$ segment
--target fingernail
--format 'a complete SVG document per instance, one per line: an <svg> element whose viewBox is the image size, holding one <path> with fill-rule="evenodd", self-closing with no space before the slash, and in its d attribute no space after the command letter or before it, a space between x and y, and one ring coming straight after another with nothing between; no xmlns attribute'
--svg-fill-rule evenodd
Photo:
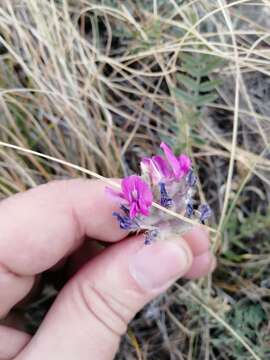
<svg viewBox="0 0 270 360"><path fill-rule="evenodd" d="M141 288L150 291L162 289L170 286L175 280L186 273L191 265L191 255L181 241L175 241L167 240L162 242L156 242L148 246L144 246L136 253L134 255L130 263L130 273Z"/></svg>

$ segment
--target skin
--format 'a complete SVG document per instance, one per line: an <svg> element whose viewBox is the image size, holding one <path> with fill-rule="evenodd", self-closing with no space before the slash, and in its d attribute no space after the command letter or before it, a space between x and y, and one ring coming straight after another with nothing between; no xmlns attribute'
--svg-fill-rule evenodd
<svg viewBox="0 0 270 360"><path fill-rule="evenodd" d="M68 262L71 277L61 291L36 334L32 338L23 332L0 324L0 360L22 360L91 359L108 360L113 359L119 345L120 338L126 331L128 323L145 304L164 291L176 280L181 277L193 279L203 276L214 270L215 260L210 251L208 234L203 227L197 227L181 238L155 243L150 246L143 246L143 235L128 237L126 233L120 229L112 214L117 208L113 201L104 193L104 183L92 180L70 180L48 183L0 202L0 318L4 319L9 314L13 307L30 293L37 276L46 270L53 269L63 261ZM113 243L100 252L93 248L94 240Z"/></svg>

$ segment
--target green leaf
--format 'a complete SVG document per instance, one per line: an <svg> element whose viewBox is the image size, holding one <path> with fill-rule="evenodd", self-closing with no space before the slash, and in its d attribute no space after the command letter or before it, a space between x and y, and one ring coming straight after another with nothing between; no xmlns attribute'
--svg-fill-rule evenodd
<svg viewBox="0 0 270 360"><path fill-rule="evenodd" d="M192 90L193 91L198 91L199 89L200 84L196 83L198 82L196 81L190 77L183 74L179 74L177 75L176 76L177 80L182 84L188 89Z"/></svg>
<svg viewBox="0 0 270 360"><path fill-rule="evenodd" d="M183 115L184 119L188 122L191 127L195 126L198 122L200 118L201 112L196 109L192 109L188 108L190 109L183 111Z"/></svg>
<svg viewBox="0 0 270 360"><path fill-rule="evenodd" d="M186 72L190 75L194 77L202 77L202 73L201 68L197 65L194 66L193 64L185 63L182 65L182 69L185 73Z"/></svg>
<svg viewBox="0 0 270 360"><path fill-rule="evenodd" d="M188 93L180 89L176 89L174 90L176 98L179 98L188 104L193 105L194 105L194 97Z"/></svg>
<svg viewBox="0 0 270 360"><path fill-rule="evenodd" d="M208 93L210 94L200 95L195 98L194 99L194 104L197 106L202 106L214 101L218 98L218 94L214 93Z"/></svg>
<svg viewBox="0 0 270 360"><path fill-rule="evenodd" d="M197 107L202 106L214 101L218 98L218 94L214 93L211 93L202 95L194 96L185 91L184 91L180 89L174 89L175 97L180 99L186 103L187 104L192 105Z"/></svg>
<svg viewBox="0 0 270 360"><path fill-rule="evenodd" d="M191 133L191 136L193 144L199 146L205 145L207 144L206 140L205 140L198 135L199 134Z"/></svg>
<svg viewBox="0 0 270 360"><path fill-rule="evenodd" d="M209 74L220 66L223 61L220 58L216 57L213 56L214 59L207 63L208 62L202 62L201 72L202 76L205 76Z"/></svg>
<svg viewBox="0 0 270 360"><path fill-rule="evenodd" d="M189 64L189 65L194 67L199 66L200 62L200 60L196 55L192 55L185 53L181 53L180 56L180 58L183 64Z"/></svg>
<svg viewBox="0 0 270 360"><path fill-rule="evenodd" d="M207 76L208 75L215 70L223 63L223 59L219 58L219 57L207 54L199 54L191 56L192 55L187 54L183 54L181 55L182 63L182 67L184 71L185 71L192 76L199 77Z"/></svg>
<svg viewBox="0 0 270 360"><path fill-rule="evenodd" d="M222 254L224 258L234 262L239 262L243 261L242 255L239 255L230 250L228 250Z"/></svg>
<svg viewBox="0 0 270 360"><path fill-rule="evenodd" d="M222 80L221 79L217 79L215 80L211 80L204 82L199 85L199 91L202 92L206 92L211 91L216 89L216 87L222 84Z"/></svg>

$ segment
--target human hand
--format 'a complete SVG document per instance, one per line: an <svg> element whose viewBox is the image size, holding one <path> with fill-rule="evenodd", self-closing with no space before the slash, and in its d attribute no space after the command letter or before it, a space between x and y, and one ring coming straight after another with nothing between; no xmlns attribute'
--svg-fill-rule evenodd
<svg viewBox="0 0 270 360"><path fill-rule="evenodd" d="M118 347L121 335L125 333L127 325L134 316L146 303L165 290L176 280L181 277L193 279L205 275L215 268L215 258L210 253L208 235L202 227L195 227L192 231L177 239L169 239L165 242L156 242L148 246L143 245L143 235L127 237L126 231L120 229L112 215L116 205L105 195L103 182L91 180L70 180L50 183L11 197L1 202L0 207L0 318L4 318L14 306L30 292L37 275L53 267L64 259L78 263L78 257L83 256L83 265L67 283L62 290L33 338L20 331L0 325L0 360L54 360L89 359L108 360L113 359ZM94 257L90 255L91 239L114 243Z"/></svg>

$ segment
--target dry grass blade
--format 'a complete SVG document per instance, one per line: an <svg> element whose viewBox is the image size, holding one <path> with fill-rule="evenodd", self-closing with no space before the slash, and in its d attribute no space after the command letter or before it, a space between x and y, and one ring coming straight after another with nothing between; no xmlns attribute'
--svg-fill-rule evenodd
<svg viewBox="0 0 270 360"><path fill-rule="evenodd" d="M0 8L0 198L5 197L51 180L73 178L77 176L97 178L111 186L120 187L112 179L138 172L139 159L157 152L158 143L165 140L177 153L184 152L190 156L199 179L194 205L207 202L213 211L209 232L213 233L214 250L218 250L218 267L213 276L199 281L196 287L196 296L187 298L180 289L169 291L149 305L130 325L134 339L124 338L117 360L152 359L244 360L269 358L269 281L270 183L269 174L270 112L269 107L270 85L270 2L262 0L207 1L141 0L120 2L115 0L65 0L61 1L33 0L2 0ZM154 203L156 208L179 220L194 224L192 220ZM31 309L28 313L32 326L42 317ZM38 311L44 313L46 308L39 307Z"/></svg>
<svg viewBox="0 0 270 360"><path fill-rule="evenodd" d="M253 351L252 345L249 345L245 339L244 339L230 326L218 315L216 311L213 310L208 306L191 293L186 290L182 287L181 288L178 284L174 285L182 292L185 294L195 302L197 303L214 318L231 333L232 336L244 346L248 352L252 355L253 359L259 360L263 360Z"/></svg>
<svg viewBox="0 0 270 360"><path fill-rule="evenodd" d="M238 115L239 107L239 95L240 73L239 58L237 44L232 23L229 15L225 8L225 4L224 4L223 0L218 0L222 12L226 21L226 23L230 31L232 42L234 48L235 68L236 72L235 79L235 105L234 112L233 131L232 138L231 153L229 165L226 185L226 189L224 197L224 201L220 219L219 221L218 230L219 232L222 228L224 219L225 219L228 206L229 199L231 188L235 158L237 142L237 138L239 119L239 113ZM216 241L218 238L216 236Z"/></svg>

